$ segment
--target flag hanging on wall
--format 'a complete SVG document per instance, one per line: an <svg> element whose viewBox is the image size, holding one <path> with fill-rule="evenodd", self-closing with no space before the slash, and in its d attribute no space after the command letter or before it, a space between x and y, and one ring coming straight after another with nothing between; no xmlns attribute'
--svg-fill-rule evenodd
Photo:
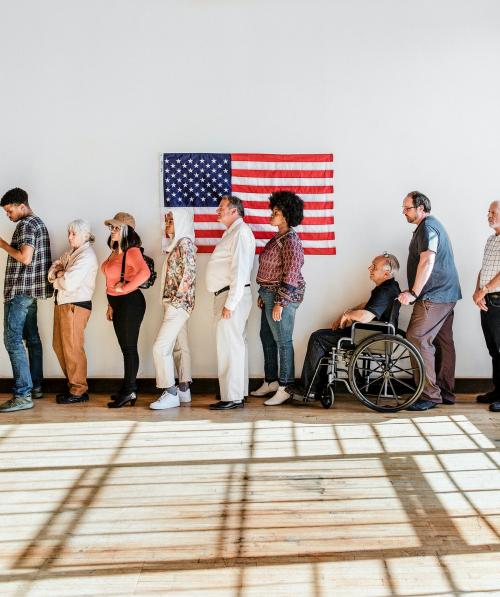
<svg viewBox="0 0 500 597"><path fill-rule="evenodd" d="M245 221L251 228L256 239L257 254L276 232L276 228L269 225L270 210L268 198L271 193L278 190L291 190L304 200L304 218L302 224L295 228L302 241L305 253L320 255L335 254L333 183L333 154L232 154L210 153L165 153L162 157L162 180L163 202L162 217L172 207L192 208L194 213L196 244L199 252L211 253L226 228L218 223L215 210L222 195L229 194L237 196L243 201L245 209Z"/></svg>

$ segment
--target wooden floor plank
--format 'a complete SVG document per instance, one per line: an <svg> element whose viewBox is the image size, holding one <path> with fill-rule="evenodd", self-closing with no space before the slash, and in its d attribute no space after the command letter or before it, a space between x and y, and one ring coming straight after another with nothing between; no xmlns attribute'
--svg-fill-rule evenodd
<svg viewBox="0 0 500 597"><path fill-rule="evenodd" d="M216 597L364 595L371 596L500 595L500 416L475 403L472 396L461 395L456 405L421 413L378 414L365 408L350 397L339 397L333 409L325 410L317 405L264 407L261 399L250 399L244 409L220 413L207 410L211 396L195 396L191 406L165 411L151 411L147 406L153 396L142 396L135 407L107 410L105 396L92 396L88 404L61 406L49 394L28 411L0 415L0 594L16 597L47 595L151 595Z"/></svg>

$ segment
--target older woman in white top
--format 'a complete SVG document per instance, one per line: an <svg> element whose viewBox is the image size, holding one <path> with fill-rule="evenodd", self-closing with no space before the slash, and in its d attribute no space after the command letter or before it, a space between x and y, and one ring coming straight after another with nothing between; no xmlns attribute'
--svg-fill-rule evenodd
<svg viewBox="0 0 500 597"><path fill-rule="evenodd" d="M98 264L96 255L91 245L94 241L88 221L77 219L68 224L68 234L69 250L53 263L49 271L48 277L55 290L55 300L53 338L53 347L68 383L68 391L57 395L56 401L60 404L67 404L88 401L87 362L84 346L84 332L90 316L92 307L91 299L94 291Z"/></svg>

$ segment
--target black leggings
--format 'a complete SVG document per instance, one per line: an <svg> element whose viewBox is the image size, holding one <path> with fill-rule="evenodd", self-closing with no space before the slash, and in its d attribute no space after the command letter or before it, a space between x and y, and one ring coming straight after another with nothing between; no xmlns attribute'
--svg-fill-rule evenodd
<svg viewBox="0 0 500 597"><path fill-rule="evenodd" d="M120 296L107 295L108 301L113 310L113 325L124 359L124 376L123 383L120 393L126 395L137 390L137 384L136 379L139 366L139 357L137 347L139 332L146 308L144 296L140 290L136 290L130 293Z"/></svg>

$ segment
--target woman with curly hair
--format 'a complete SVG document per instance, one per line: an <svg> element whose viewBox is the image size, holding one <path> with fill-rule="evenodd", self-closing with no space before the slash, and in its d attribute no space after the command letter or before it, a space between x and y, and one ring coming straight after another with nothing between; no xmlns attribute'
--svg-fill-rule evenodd
<svg viewBox="0 0 500 597"><path fill-rule="evenodd" d="M303 218L303 200L293 193L288 191L276 191L269 198L269 206L272 212L269 223L278 228L276 235L268 242L260 256L256 283L260 284L258 305L261 310L261 321L260 336L263 348L265 378L260 388L250 394L254 396L266 396L272 393L272 397L265 401L264 405L279 405L291 397L285 390L286 386L294 383L294 351L292 339L296 311L303 299L305 286L301 271L304 261L304 253L301 241L294 227L300 224Z"/></svg>

